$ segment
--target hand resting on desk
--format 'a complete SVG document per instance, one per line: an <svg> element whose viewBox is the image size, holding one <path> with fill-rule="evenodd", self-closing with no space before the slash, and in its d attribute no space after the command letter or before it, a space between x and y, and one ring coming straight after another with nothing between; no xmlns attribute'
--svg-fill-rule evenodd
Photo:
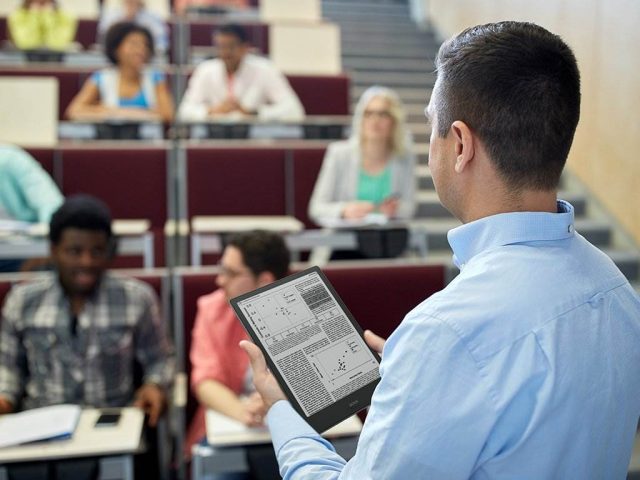
<svg viewBox="0 0 640 480"><path fill-rule="evenodd" d="M0 397L0 414L14 413L13 412L14 410L13 405L10 401L5 398L1 396Z"/></svg>

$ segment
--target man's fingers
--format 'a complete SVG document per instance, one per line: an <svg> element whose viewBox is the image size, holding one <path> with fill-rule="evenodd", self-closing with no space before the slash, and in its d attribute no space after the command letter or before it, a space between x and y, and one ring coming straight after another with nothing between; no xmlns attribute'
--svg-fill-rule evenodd
<svg viewBox="0 0 640 480"><path fill-rule="evenodd" d="M265 359L260 349L254 344L246 340L242 340L239 345L248 354L253 371L257 374L261 374L266 373L267 368Z"/></svg>
<svg viewBox="0 0 640 480"><path fill-rule="evenodd" d="M365 340L369 347L381 355L386 340L369 330L364 330L364 336Z"/></svg>

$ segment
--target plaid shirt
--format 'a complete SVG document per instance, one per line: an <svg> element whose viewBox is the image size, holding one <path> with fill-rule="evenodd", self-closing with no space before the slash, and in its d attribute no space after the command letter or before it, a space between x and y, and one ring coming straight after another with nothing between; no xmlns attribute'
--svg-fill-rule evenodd
<svg viewBox="0 0 640 480"><path fill-rule="evenodd" d="M17 408L26 409L61 403L72 403L97 407L126 405L132 401L135 388L135 364L142 366L142 381L155 383L165 387L170 386L174 372L174 353L161 318L156 296L149 286L139 280L118 278L105 273L96 292L86 303L77 320L76 335L72 334L72 314L67 300L55 274L41 281L15 286L8 295L3 309L0 336L0 395L7 397Z"/></svg>

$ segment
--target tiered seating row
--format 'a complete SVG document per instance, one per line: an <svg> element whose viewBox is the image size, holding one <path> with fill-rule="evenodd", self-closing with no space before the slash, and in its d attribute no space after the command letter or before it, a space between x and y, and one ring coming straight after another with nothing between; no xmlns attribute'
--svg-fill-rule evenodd
<svg viewBox="0 0 640 480"><path fill-rule="evenodd" d="M302 75L288 75L287 77L292 87L299 97L308 115L349 115L349 79L346 75L326 76ZM0 76L18 76L53 77L57 79L59 84L59 119L63 119L64 112L85 81L96 68L55 66L45 67L0 66ZM185 83L191 72L167 66L166 73L170 87L176 98L180 95L177 83Z"/></svg>
<svg viewBox="0 0 640 480"><path fill-rule="evenodd" d="M144 218L150 220L155 236L156 265L165 265L163 229L167 220L188 220L198 215L293 215L310 228L315 226L306 214L308 202L323 159L326 144L321 142L307 143L298 142L270 147L252 147L208 144L192 145L176 150L167 143L151 146L138 143L108 142L63 146L52 148L33 148L28 150L50 174L64 195L87 193L99 197L110 206L114 218L123 219ZM140 264L124 264L135 267Z"/></svg>

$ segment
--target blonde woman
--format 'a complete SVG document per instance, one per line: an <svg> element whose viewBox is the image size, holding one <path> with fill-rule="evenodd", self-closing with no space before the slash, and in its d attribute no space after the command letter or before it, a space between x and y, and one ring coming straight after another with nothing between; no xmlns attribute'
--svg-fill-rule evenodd
<svg viewBox="0 0 640 480"><path fill-rule="evenodd" d="M412 142L405 125L405 113L398 95L387 87L374 86L365 91L358 102L354 113L351 136L347 140L335 142L329 145L309 205L309 215L316 223L326 219L364 219L368 214L380 213L389 218L407 219L412 217L415 207L415 178L414 173L415 157L412 151Z"/></svg>

